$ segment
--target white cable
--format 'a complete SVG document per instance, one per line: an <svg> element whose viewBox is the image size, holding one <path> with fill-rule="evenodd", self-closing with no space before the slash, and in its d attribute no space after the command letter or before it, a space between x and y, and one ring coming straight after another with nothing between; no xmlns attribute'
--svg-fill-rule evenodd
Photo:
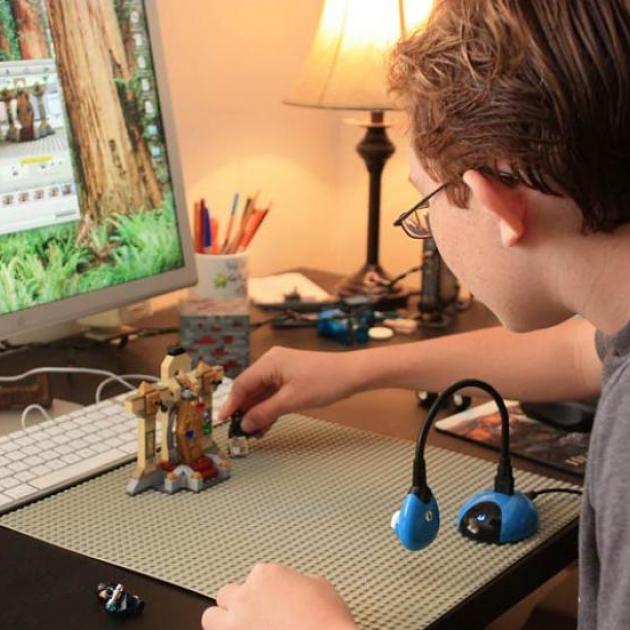
<svg viewBox="0 0 630 630"><path fill-rule="evenodd" d="M0 376L0 383L5 382L15 382L23 379L29 376L41 373L82 373L98 375L109 377L120 382L124 385L132 389L134 388L121 377L110 371L91 368L75 367L44 367L40 368L35 368L21 374L13 376Z"/></svg>
<svg viewBox="0 0 630 630"><path fill-rule="evenodd" d="M136 389L133 385L129 383L122 377L110 371L92 368L76 367L44 367L40 368L35 368L21 374L12 376L0 376L0 383L5 382L15 382L36 374L43 373L60 373L64 374L71 373L79 373L99 375L108 377L106 382L117 381L130 390ZM156 377L145 375L137 375L140 378L157 381ZM97 392L100 400L100 394L102 390L103 383L101 383ZM129 375L128 378L136 377L136 375Z"/></svg>
<svg viewBox="0 0 630 630"><path fill-rule="evenodd" d="M33 411L38 411L48 420L54 420L48 413L45 408L37 404L31 404L26 407L23 411L21 417L21 425L22 429L26 429L26 419L29 413Z"/></svg>
<svg viewBox="0 0 630 630"><path fill-rule="evenodd" d="M124 374L120 375L120 379L135 379L142 380L150 382L156 382L160 379L154 376L141 374ZM96 403L100 403L103 389L110 383L116 379L110 376L99 384L96 391L95 398ZM130 391L136 388L126 381L123 381Z"/></svg>

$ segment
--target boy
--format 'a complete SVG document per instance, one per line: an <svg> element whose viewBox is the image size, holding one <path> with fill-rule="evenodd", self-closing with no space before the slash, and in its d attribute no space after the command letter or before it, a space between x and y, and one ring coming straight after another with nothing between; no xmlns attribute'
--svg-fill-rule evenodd
<svg viewBox="0 0 630 630"><path fill-rule="evenodd" d="M223 411L224 418L240 407L246 411L243 427L248 432L268 429L281 413L328 403L363 390L387 387L417 388L438 391L462 377L477 377L491 382L505 397L533 400L563 400L601 396L592 436L581 520L579 625L585 629L626 627L630 616L630 504L626 498L630 475L630 219L630 0L438 0L426 30L399 45L392 63L391 84L406 100L411 118L411 179L423 196L434 192L429 205L401 217L399 222L410 236L423 237L431 231L445 260L462 282L494 311L505 327L393 347L330 355L274 348L239 378ZM351 614L327 581L266 564L255 568L243 585L227 585L218 594L218 607L206 612L203 625L214 630L249 628L353 628Z"/></svg>

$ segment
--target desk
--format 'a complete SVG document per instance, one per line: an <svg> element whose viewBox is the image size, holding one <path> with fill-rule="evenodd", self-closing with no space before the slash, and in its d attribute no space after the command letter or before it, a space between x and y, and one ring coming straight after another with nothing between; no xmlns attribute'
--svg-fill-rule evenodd
<svg viewBox="0 0 630 630"><path fill-rule="evenodd" d="M101 628L119 625L107 617L93 592L98 581L121 581L148 602L142 617L125 625L140 628L198 628L200 616L207 603L205 599L178 588L65 551L16 533L0 528L0 553L2 605L0 609L0 627L27 630L31 628ZM577 520L545 544L441 619L435 627L469 627L474 619L474 627L481 627L502 613L577 558ZM309 415L387 435L414 440L423 415L410 393L397 390L380 390L361 394L323 409L304 411ZM156 373L166 347L176 341L175 335L135 341L122 351L101 347L91 352L70 349L17 353L0 361L0 372L13 373L40 365L75 365L96 366L122 373L145 372ZM326 339L318 338L311 329L274 330L266 327L252 333L252 357L257 358L274 344L330 351L345 351L344 347ZM54 396L83 403L92 402L94 386L99 380L77 375L51 378ZM462 314L448 332L458 332L495 324L494 318L479 304L474 304L470 311ZM492 460L495 456L487 450L433 431L431 444ZM176 312L172 309L157 314L144 323L153 326L174 325ZM531 463L515 460L517 467L571 481L576 480ZM416 338L437 335L436 331L422 330ZM324 284L335 277L310 275ZM391 343L407 342L408 337L396 337ZM254 321L265 316L254 309Z"/></svg>

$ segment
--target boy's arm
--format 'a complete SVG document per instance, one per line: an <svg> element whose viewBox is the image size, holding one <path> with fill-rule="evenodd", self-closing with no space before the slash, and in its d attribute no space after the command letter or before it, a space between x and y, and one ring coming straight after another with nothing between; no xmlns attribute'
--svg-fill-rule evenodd
<svg viewBox="0 0 630 630"><path fill-rule="evenodd" d="M553 328L529 333L516 334L499 327L424 341L339 353L302 351L279 347L273 348L235 380L228 400L218 415L223 421L237 410L245 412L242 427L248 433L267 430L280 415L302 409L321 407L364 390L392 387L440 391L461 378L476 378L489 381L504 397L532 401L547 401L592 398L599 394L601 363L596 352L593 326L584 320L574 319Z"/></svg>
<svg viewBox="0 0 630 630"><path fill-rule="evenodd" d="M486 329L424 341L353 353L355 362L352 390L357 391L388 387L413 388L439 392L455 381L465 378L476 378L488 381L506 398L534 401L555 401L593 398L599 395L602 365L596 351L594 326L582 318L575 318L554 327L527 333L514 333L500 327Z"/></svg>

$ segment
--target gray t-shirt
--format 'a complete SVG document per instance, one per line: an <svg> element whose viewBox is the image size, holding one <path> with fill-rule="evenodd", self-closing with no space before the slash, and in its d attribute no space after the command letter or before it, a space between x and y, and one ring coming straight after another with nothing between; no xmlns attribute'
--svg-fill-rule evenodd
<svg viewBox="0 0 630 630"><path fill-rule="evenodd" d="M580 522L579 550L580 558L580 575L579 626L581 630L616 630L630 627L630 322L619 333L609 338L597 332L596 341L598 352L603 361L602 391L591 436Z"/></svg>

